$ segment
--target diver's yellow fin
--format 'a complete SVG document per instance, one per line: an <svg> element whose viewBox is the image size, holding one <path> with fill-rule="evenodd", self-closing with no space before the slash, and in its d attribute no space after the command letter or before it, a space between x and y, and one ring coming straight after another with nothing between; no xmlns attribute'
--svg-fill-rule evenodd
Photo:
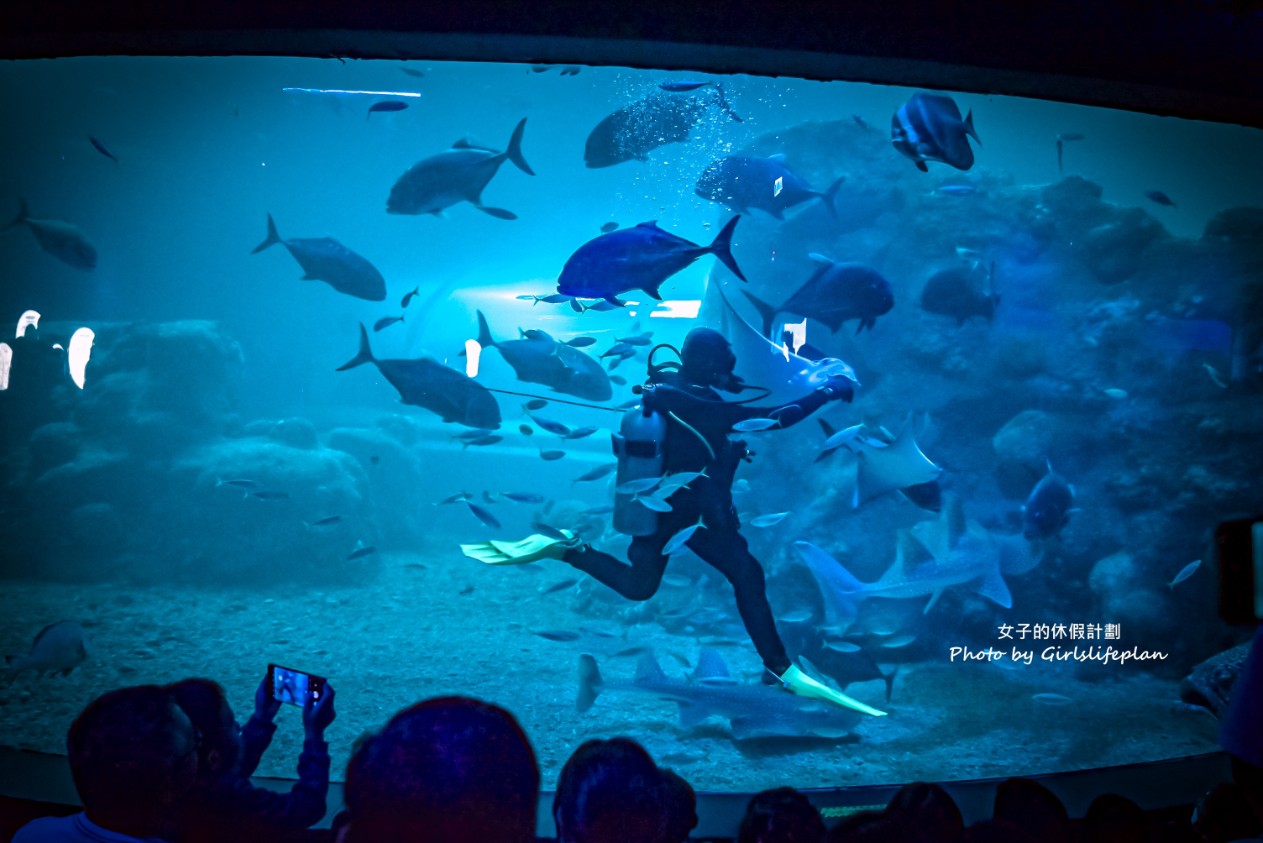
<svg viewBox="0 0 1263 843"><path fill-rule="evenodd" d="M786 689L800 696L828 702L873 716L885 716L886 712L873 708L821 683L804 672L795 665L791 665L779 678Z"/></svg>
<svg viewBox="0 0 1263 843"><path fill-rule="evenodd" d="M491 540L487 542L461 545L462 552L467 556L486 564L499 565L524 564L547 558L561 559L566 551L576 546L577 541L574 533L567 530L559 530L564 539L539 534L535 534L518 541L507 541Z"/></svg>

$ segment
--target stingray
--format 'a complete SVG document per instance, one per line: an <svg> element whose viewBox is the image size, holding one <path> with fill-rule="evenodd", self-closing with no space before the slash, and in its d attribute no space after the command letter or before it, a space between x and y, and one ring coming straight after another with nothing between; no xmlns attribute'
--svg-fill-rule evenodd
<svg viewBox="0 0 1263 843"><path fill-rule="evenodd" d="M856 454L858 465L856 486L852 499L852 507L856 508L866 502L889 492L918 486L936 481L943 469L931 461L919 448L911 431L911 426L907 425L892 443L878 448L878 441L870 437L855 437L848 445Z"/></svg>

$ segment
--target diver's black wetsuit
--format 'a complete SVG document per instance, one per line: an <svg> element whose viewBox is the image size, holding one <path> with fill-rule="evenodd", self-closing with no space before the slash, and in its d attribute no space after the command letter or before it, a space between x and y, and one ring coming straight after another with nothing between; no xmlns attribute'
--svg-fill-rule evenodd
<svg viewBox="0 0 1263 843"><path fill-rule="evenodd" d="M643 393L644 406L668 419L664 447L664 473L707 472L667 498L672 511L659 514L655 533L633 538L628 553L630 565L586 545L566 553L565 562L590 575L630 600L645 600L656 594L669 558L661 552L672 536L702 519L705 527L694 532L686 546L726 577L733 586L739 613L765 666L778 676L792 665L775 627L775 620L766 597L764 573L759 561L750 553L733 504L732 487L737 466L746 454L745 442L728 439L733 424L752 418L776 418L784 428L800 421L829 401L830 393L818 389L798 401L777 407L756 407L725 402L713 388L688 383L679 373L665 372ZM688 424L706 440L705 444L669 414Z"/></svg>

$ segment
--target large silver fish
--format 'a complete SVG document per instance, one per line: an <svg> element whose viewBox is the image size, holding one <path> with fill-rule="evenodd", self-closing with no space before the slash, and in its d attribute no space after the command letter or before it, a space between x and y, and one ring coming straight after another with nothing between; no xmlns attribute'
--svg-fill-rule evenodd
<svg viewBox="0 0 1263 843"><path fill-rule="evenodd" d="M404 173L392 187L387 203L387 213L408 215L437 214L461 201L468 201L480 210L500 219L514 220L517 216L508 210L482 205L481 193L505 160L511 161L521 170L529 175L535 174L522 155L521 144L526 118L517 124L504 153L477 146L466 140L458 141L451 149L420 161Z"/></svg>
<svg viewBox="0 0 1263 843"><path fill-rule="evenodd" d="M426 357L415 359L378 359L373 356L365 327L361 323L359 352L355 356L336 370L342 371L372 362L398 392L402 403L425 408L437 414L446 422L456 422L472 428L493 430L499 427L501 420L500 410L495 399L487 389L464 374L452 369L433 359Z"/></svg>
<svg viewBox="0 0 1263 843"><path fill-rule="evenodd" d="M479 330L478 341L483 348L495 347L514 370L520 380L546 385L559 392L594 401L606 401L612 397L612 387L608 376L598 361L578 349L557 341L550 335L539 329L525 330L521 339L494 341L483 313L477 312Z"/></svg>
<svg viewBox="0 0 1263 843"><path fill-rule="evenodd" d="M252 254L262 251L277 243L283 244L304 270L303 280L317 280L325 282L338 291L351 296L371 301L383 301L386 295L385 281L379 271L366 259L347 248L333 238L301 238L286 240L280 238L272 217L269 213L267 220L267 238L253 250Z"/></svg>
<svg viewBox="0 0 1263 843"><path fill-rule="evenodd" d="M0 231L6 231L24 224L29 228L44 251L72 267L83 270L93 270L97 264L97 253L82 231L72 224L59 220L40 220L31 218L26 201L22 198L18 215Z"/></svg>
<svg viewBox="0 0 1263 843"><path fill-rule="evenodd" d="M48 626L37 635L28 654L24 656L6 656L5 680L0 685L8 685L21 671L30 670L47 675L58 673L65 676L89 657L89 645L82 627L77 621L60 621Z"/></svg>

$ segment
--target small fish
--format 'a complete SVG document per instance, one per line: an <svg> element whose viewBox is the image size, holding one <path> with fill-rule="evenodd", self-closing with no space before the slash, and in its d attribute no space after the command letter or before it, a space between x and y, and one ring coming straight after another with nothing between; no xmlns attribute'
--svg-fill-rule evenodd
<svg viewBox="0 0 1263 843"><path fill-rule="evenodd" d="M779 523L791 513L789 512L782 512L763 515L754 518L749 522L751 526L763 528L772 526Z"/></svg>
<svg viewBox="0 0 1263 843"><path fill-rule="evenodd" d="M1072 704L1075 700L1062 694L1046 692L1034 694L1032 698L1034 701L1044 705L1057 706L1063 706Z"/></svg>
<svg viewBox="0 0 1263 843"><path fill-rule="evenodd" d="M343 516L339 515L332 515L304 525L309 528L329 526L340 522L343 520Z"/></svg>
<svg viewBox="0 0 1263 843"><path fill-rule="evenodd" d="M545 461L554 461L562 458L565 456L565 452L560 450L541 450L539 453L541 459Z"/></svg>
<svg viewBox="0 0 1263 843"><path fill-rule="evenodd" d="M623 483L615 488L616 493L627 495L638 495L648 491L654 488L660 484L662 478L658 477L652 477L648 478L641 478Z"/></svg>
<svg viewBox="0 0 1263 843"><path fill-rule="evenodd" d="M427 566L423 564L419 563L405 563L402 567L407 570L427 570Z"/></svg>
<svg viewBox="0 0 1263 843"><path fill-rule="evenodd" d="M1228 384L1213 365L1206 363L1202 364L1214 384L1223 389L1228 389Z"/></svg>
<svg viewBox="0 0 1263 843"><path fill-rule="evenodd" d="M570 428L565 424L550 419L539 417L531 414L530 417L541 429L559 436L565 436L570 432Z"/></svg>
<svg viewBox="0 0 1263 843"><path fill-rule="evenodd" d="M401 308L407 308L413 298L419 294L419 285L404 295L401 301Z"/></svg>
<svg viewBox="0 0 1263 843"><path fill-rule="evenodd" d="M424 78L426 74L422 70L406 67L399 67L401 72L413 78Z"/></svg>
<svg viewBox="0 0 1263 843"><path fill-rule="evenodd" d="M851 116L856 125L865 130L871 129L870 125L862 116L857 113L853 113Z"/></svg>
<svg viewBox="0 0 1263 843"><path fill-rule="evenodd" d="M541 409L548 405L548 401L544 399L534 399L527 402L523 405L526 410L531 411Z"/></svg>
<svg viewBox="0 0 1263 843"><path fill-rule="evenodd" d="M702 87L713 85L713 81L679 80L664 80L657 85L662 90L670 92L686 92L696 90Z"/></svg>
<svg viewBox="0 0 1263 843"><path fill-rule="evenodd" d="M652 332L646 332L639 335L617 339L618 342L626 344L630 346L647 346L652 344Z"/></svg>
<svg viewBox="0 0 1263 843"><path fill-rule="evenodd" d="M582 336L566 341L565 344L573 348L581 348L590 346L596 343L597 339L587 336Z"/></svg>
<svg viewBox="0 0 1263 843"><path fill-rule="evenodd" d="M907 634L895 636L886 639L881 642L881 647L888 649L898 649L908 646L916 640L916 635Z"/></svg>
<svg viewBox="0 0 1263 843"><path fill-rule="evenodd" d="M618 658L641 654L649 652L653 649L646 645L636 645L620 651L612 655L611 658Z"/></svg>
<svg viewBox="0 0 1263 843"><path fill-rule="evenodd" d="M663 547L662 552L665 555L670 555L684 548L697 529L706 527L700 517L697 523L684 528L672 536Z"/></svg>
<svg viewBox="0 0 1263 843"><path fill-rule="evenodd" d="M810 609L804 608L800 608L791 611L781 616L778 620L788 623L802 623L811 620L814 614Z"/></svg>
<svg viewBox="0 0 1263 843"><path fill-rule="evenodd" d="M405 321L403 315L397 316L389 316L381 318L375 322L373 328L374 332L379 332L387 327L396 323Z"/></svg>
<svg viewBox="0 0 1263 843"><path fill-rule="evenodd" d="M376 547L370 545L366 547L362 542L358 542L356 548L351 551L346 558L347 562L368 556L377 552Z"/></svg>
<svg viewBox="0 0 1263 843"><path fill-rule="evenodd" d="M466 441L479 438L494 433L493 429L485 428L472 428L453 435L452 438Z"/></svg>
<svg viewBox="0 0 1263 843"><path fill-rule="evenodd" d="M289 493L281 491L256 491L251 493L253 497L263 500L283 500L289 498Z"/></svg>
<svg viewBox="0 0 1263 843"><path fill-rule="evenodd" d="M622 342L618 342L605 352L600 355L602 359L608 357L615 356L622 357L629 352L635 354L635 349L631 346Z"/></svg>
<svg viewBox="0 0 1263 843"><path fill-rule="evenodd" d="M1172 581L1168 583L1168 588L1173 590L1174 586L1188 579L1199 569L1202 560L1199 559L1185 565L1175 576Z"/></svg>
<svg viewBox="0 0 1263 843"><path fill-rule="evenodd" d="M677 588L681 588L688 587L693 585L693 580L686 576L679 574L665 574L662 579L662 583L670 587Z"/></svg>
<svg viewBox="0 0 1263 843"><path fill-rule="evenodd" d="M827 642L823 645L825 649L832 650L841 653L851 653L860 652L861 648L858 644L848 641L835 641L833 642Z"/></svg>
<svg viewBox="0 0 1263 843"><path fill-rule="evenodd" d="M664 500L654 496L637 496L633 499L638 501L647 508L660 513L664 513L672 511L672 506Z"/></svg>
<svg viewBox="0 0 1263 843"><path fill-rule="evenodd" d="M563 439L570 440L575 440L585 438L599 431L599 427L590 425L571 430L562 436Z"/></svg>
<svg viewBox="0 0 1263 843"><path fill-rule="evenodd" d="M497 502L496 495L488 491L484 490L482 493L482 498L485 502L489 504L493 504Z"/></svg>
<svg viewBox="0 0 1263 843"><path fill-rule="evenodd" d="M600 505L583 510L581 514L592 516L597 516L611 514L614 510L614 506L606 504L604 505Z"/></svg>
<svg viewBox="0 0 1263 843"><path fill-rule="evenodd" d="M555 540L564 541L568 541L571 537L562 532L561 530L539 521L531 521L531 528L536 532Z"/></svg>
<svg viewBox="0 0 1263 843"><path fill-rule="evenodd" d="M780 422L776 419L766 418L752 418L734 424L731 429L740 432L754 432L767 430L779 426Z"/></svg>
<svg viewBox="0 0 1263 843"><path fill-rule="evenodd" d="M469 492L460 492L449 497L439 502L441 505L471 500L472 496Z"/></svg>
<svg viewBox="0 0 1263 843"><path fill-rule="evenodd" d="M609 233L619 228L619 222L610 221L605 223L600 228L601 233Z"/></svg>
<svg viewBox="0 0 1263 843"><path fill-rule="evenodd" d="M492 433L485 436L479 436L472 439L466 439L464 444L460 447L467 448L472 445L480 446L485 445L493 445L504 440L505 437Z"/></svg>
<svg viewBox="0 0 1263 843"><path fill-rule="evenodd" d="M404 110L408 108L408 104L402 101L396 100L388 100L375 103L369 108L366 117L366 121L374 112L396 112Z"/></svg>
<svg viewBox="0 0 1263 843"><path fill-rule="evenodd" d="M89 136L88 139L95 149L104 156L112 160L116 163L119 163L116 157L100 140L93 136Z"/></svg>
<svg viewBox="0 0 1263 843"><path fill-rule="evenodd" d="M627 379L620 375L609 375L609 380L616 385L623 386L627 384Z"/></svg>
<svg viewBox="0 0 1263 843"><path fill-rule="evenodd" d="M572 642L577 640L581 637L578 633L567 630L546 630L542 631L533 631L533 634L551 641L560 642Z"/></svg>
<svg viewBox="0 0 1263 843"><path fill-rule="evenodd" d="M1118 388L1108 388L1103 390L1102 390L1104 394L1114 399L1119 400L1127 398L1128 394L1125 390Z"/></svg>
<svg viewBox="0 0 1263 843"><path fill-rule="evenodd" d="M472 585L467 585L458 592L459 596L467 596L471 594L475 591L475 587Z"/></svg>
<svg viewBox="0 0 1263 843"><path fill-rule="evenodd" d="M574 586L578 583L578 579L573 578L560 581L550 586L540 588L539 591L542 594L550 594L565 590Z"/></svg>
<svg viewBox="0 0 1263 843"><path fill-rule="evenodd" d="M607 476L617 469L617 462L611 462L603 465L591 470L576 478L573 482L585 482L597 480Z"/></svg>
<svg viewBox="0 0 1263 843"><path fill-rule="evenodd" d="M573 76L578 75L582 68L574 65L562 67L560 74L562 76Z"/></svg>
<svg viewBox="0 0 1263 843"><path fill-rule="evenodd" d="M256 481L248 479L228 479L230 480L217 479L216 483L216 487L222 486L226 485L244 489L254 489L260 487Z"/></svg>
<svg viewBox="0 0 1263 843"><path fill-rule="evenodd" d="M544 502L546 500L545 496L535 493L515 492L500 493L505 497L513 501L521 503L536 504Z"/></svg>
<svg viewBox="0 0 1263 843"><path fill-rule="evenodd" d="M972 185L958 184L949 184L937 187L934 192L939 195L960 196L974 194L976 191L976 187Z"/></svg>
<svg viewBox="0 0 1263 843"><path fill-rule="evenodd" d="M501 527L500 522L484 508L474 503L467 498L465 502L472 514L480 520L486 526L497 529Z"/></svg>
<svg viewBox="0 0 1263 843"><path fill-rule="evenodd" d="M1172 208L1176 207L1176 203L1166 194L1159 190L1147 190L1143 193L1147 198L1157 204Z"/></svg>
<svg viewBox="0 0 1263 843"><path fill-rule="evenodd" d="M535 430L530 426L526 424L520 424L518 429L521 434L525 436L532 436Z"/></svg>

